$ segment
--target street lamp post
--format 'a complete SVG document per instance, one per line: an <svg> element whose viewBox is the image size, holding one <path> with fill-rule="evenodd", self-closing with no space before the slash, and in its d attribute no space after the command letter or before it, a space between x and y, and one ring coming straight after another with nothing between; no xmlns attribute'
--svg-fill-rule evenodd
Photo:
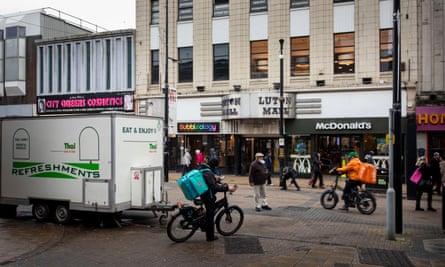
<svg viewBox="0 0 445 267"><path fill-rule="evenodd" d="M279 55L280 61L280 110L280 117L279 126L280 138L279 142L280 146L280 150L279 154L280 160L280 172L281 174L281 170L284 168L285 162L285 155L284 151L285 143L284 123L283 108L284 103L283 88L284 79L283 75L284 75L283 69L284 65L283 51L284 39L280 39L279 41L280 45L280 57Z"/></svg>
<svg viewBox="0 0 445 267"><path fill-rule="evenodd" d="M168 59L169 61L168 52L168 1L165 1L165 60L164 65L165 63L164 88L164 127L164 181L168 183L169 177L168 173L169 169L169 130L168 132L169 124L169 95L168 72Z"/></svg>

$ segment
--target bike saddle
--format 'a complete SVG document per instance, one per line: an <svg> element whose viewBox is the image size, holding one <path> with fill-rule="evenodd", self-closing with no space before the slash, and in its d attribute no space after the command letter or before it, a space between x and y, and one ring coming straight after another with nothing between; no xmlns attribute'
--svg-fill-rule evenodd
<svg viewBox="0 0 445 267"><path fill-rule="evenodd" d="M199 198L195 198L194 200L193 198L193 203L198 206L203 205L203 201Z"/></svg>

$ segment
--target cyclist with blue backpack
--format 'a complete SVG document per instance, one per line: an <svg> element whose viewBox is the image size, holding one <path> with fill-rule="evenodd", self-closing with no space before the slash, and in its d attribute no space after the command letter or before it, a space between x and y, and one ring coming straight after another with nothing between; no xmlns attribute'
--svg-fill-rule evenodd
<svg viewBox="0 0 445 267"><path fill-rule="evenodd" d="M219 172L217 168L219 164L219 160L216 158L211 158L206 164L206 162L199 164L199 169L204 171L202 173L205 181L209 189L207 192L203 193L200 197L204 203L206 211L206 220L205 224L206 238L207 241L214 241L218 239L215 235L215 229L214 218L216 206L216 192L225 192L229 191L232 192L236 191L236 186L232 185L222 184L218 182L219 178Z"/></svg>

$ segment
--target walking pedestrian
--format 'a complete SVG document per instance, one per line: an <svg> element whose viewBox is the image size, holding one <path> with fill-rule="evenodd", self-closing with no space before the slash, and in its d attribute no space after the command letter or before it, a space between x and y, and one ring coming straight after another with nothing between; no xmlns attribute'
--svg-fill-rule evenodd
<svg viewBox="0 0 445 267"><path fill-rule="evenodd" d="M264 158L266 167L268 171L268 174L266 178L267 180L267 185L272 186L273 186L272 180L271 180L273 169L273 164L271 155L271 151L269 150L265 156Z"/></svg>
<svg viewBox="0 0 445 267"><path fill-rule="evenodd" d="M204 164L204 157L202 153L199 149L197 149L195 150L196 158L196 162L199 167L203 162Z"/></svg>
<svg viewBox="0 0 445 267"><path fill-rule="evenodd" d="M439 153L437 152L436 151L433 155L433 157L430 164L433 184L435 187L433 191L433 192L436 191L440 196L441 192L441 175L440 166L441 158Z"/></svg>
<svg viewBox="0 0 445 267"><path fill-rule="evenodd" d="M189 149L185 147L184 152L185 150L182 160L183 169L182 174L183 175L189 171L190 170L190 166L192 158L191 154L189 153Z"/></svg>
<svg viewBox="0 0 445 267"><path fill-rule="evenodd" d="M250 164L249 171L249 183L253 188L253 195L255 207L255 211L260 212L262 209L267 210L271 210L268 204L266 196L266 179L268 172L267 167L266 169L264 158L264 154L260 153L255 153L255 160Z"/></svg>
<svg viewBox="0 0 445 267"><path fill-rule="evenodd" d="M317 180L319 180L319 186L320 188L324 188L323 178L322 171L322 164L319 151L313 154L312 160L313 164L312 165L314 174L312 184L312 188L315 188L316 186Z"/></svg>
<svg viewBox="0 0 445 267"><path fill-rule="evenodd" d="M427 194L428 211L432 211L434 212L437 210L432 207L432 201L433 187L431 173L431 169L427 162L426 162L426 157L422 156L417 160L416 165L418 167L421 174L421 178L418 183L416 187L416 211L425 211L423 210L425 209L421 208L420 203L423 192L426 192Z"/></svg>

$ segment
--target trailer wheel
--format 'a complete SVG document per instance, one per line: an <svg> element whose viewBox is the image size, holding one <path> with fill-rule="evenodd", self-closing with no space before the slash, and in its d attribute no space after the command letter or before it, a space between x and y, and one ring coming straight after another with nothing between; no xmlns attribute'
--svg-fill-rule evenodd
<svg viewBox="0 0 445 267"><path fill-rule="evenodd" d="M71 219L71 213L67 205L63 204L58 204L60 205L57 205L54 211L54 219L57 223L64 224L68 223Z"/></svg>
<svg viewBox="0 0 445 267"><path fill-rule="evenodd" d="M37 221L42 222L47 220L50 214L50 208L48 204L44 202L38 202L33 204L32 212L33 216Z"/></svg>

